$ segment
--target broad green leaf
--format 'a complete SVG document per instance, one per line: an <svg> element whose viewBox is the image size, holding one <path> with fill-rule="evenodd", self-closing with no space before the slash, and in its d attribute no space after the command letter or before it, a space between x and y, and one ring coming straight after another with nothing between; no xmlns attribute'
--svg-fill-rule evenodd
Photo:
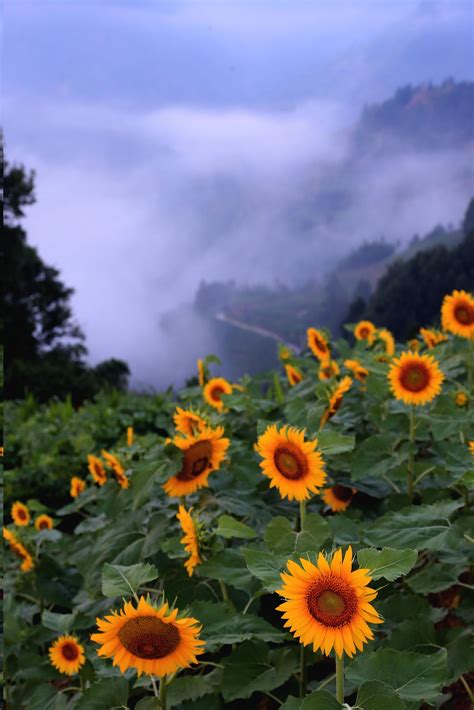
<svg viewBox="0 0 474 710"><path fill-rule="evenodd" d="M216 530L216 534L226 538L241 538L250 539L255 537L256 533L248 526L228 515L221 515L218 520L218 527Z"/></svg>
<svg viewBox="0 0 474 710"><path fill-rule="evenodd" d="M247 641L242 644L228 657L224 661L224 669L222 687L222 693L225 700L230 701L240 698L249 698L256 691L269 691L280 687L296 670L298 662L296 653L289 647L269 652L268 646L262 642L253 642Z"/></svg>
<svg viewBox="0 0 474 710"><path fill-rule="evenodd" d="M28 698L27 710L66 710L68 700L65 696L65 694L60 694L54 689L52 685L46 684L35 687Z"/></svg>
<svg viewBox="0 0 474 710"><path fill-rule="evenodd" d="M413 591L423 594L440 592L450 587L456 583L459 576L467 564L466 559L466 565L460 564L433 563L429 564L421 570L410 576L406 582Z"/></svg>
<svg viewBox="0 0 474 710"><path fill-rule="evenodd" d="M302 531L296 536L295 552L318 552L322 545L329 536L330 530L327 520L317 513L311 513L306 516Z"/></svg>
<svg viewBox="0 0 474 710"><path fill-rule="evenodd" d="M354 449L355 443L355 437L352 435L347 435L341 434L335 431L323 431L325 430L319 432L317 436L318 444L318 449L325 455L334 455L351 451Z"/></svg>
<svg viewBox="0 0 474 710"><path fill-rule="evenodd" d="M408 701L435 700L446 680L447 674L447 654L445 649L428 655L405 651L401 652L388 648L358 656L347 668L347 679L356 686L361 686L365 681L378 680L391 686L403 699Z"/></svg>
<svg viewBox="0 0 474 710"><path fill-rule="evenodd" d="M284 563L284 559L263 551L244 548L241 550L248 568L253 575L262 581L263 585L268 591L273 592L280 587L282 583L280 573Z"/></svg>
<svg viewBox="0 0 474 710"><path fill-rule="evenodd" d="M92 684L84 693L75 707L75 710L101 710L127 707L127 703L129 691L129 685L127 679L120 677L114 677L112 678L106 678Z"/></svg>
<svg viewBox="0 0 474 710"><path fill-rule="evenodd" d="M282 516L274 516L265 530L264 536L264 540L268 548L274 553L288 555L292 553L295 547L296 533L293 529L289 520Z"/></svg>
<svg viewBox="0 0 474 710"><path fill-rule="evenodd" d="M199 676L183 676L175 679L169 687L167 694L167 707L171 708L181 704L185 701L195 701L204 696L214 692L220 683L222 676L222 669L217 669L208 674Z"/></svg>
<svg viewBox="0 0 474 710"><path fill-rule="evenodd" d="M357 558L360 568L369 568L371 577L375 580L382 578L392 581L403 575L405 575L412 569L416 562L418 555L417 550L407 549L396 549L385 547L381 551L369 548L360 550L357 554Z"/></svg>
<svg viewBox="0 0 474 710"><path fill-rule="evenodd" d="M223 550L207 561L198 567L200 576L223 581L223 582L243 591L248 592L252 579L248 571L243 558L241 554L234 550Z"/></svg>
<svg viewBox="0 0 474 710"><path fill-rule="evenodd" d="M425 652L431 645L436 645L435 630L433 621L428 617L424 615L413 618L406 619L396 625L390 637L390 647L399 650L405 650Z"/></svg>
<svg viewBox="0 0 474 710"><path fill-rule="evenodd" d="M159 699L153 696L149 696L141 699L135 706L135 710L163 710Z"/></svg>
<svg viewBox="0 0 474 710"><path fill-rule="evenodd" d="M140 563L128 566L117 565L113 565L106 563L103 568L102 573L102 592L105 597L128 596L136 593L140 586L158 578L158 571L154 565L146 563Z"/></svg>
<svg viewBox="0 0 474 710"><path fill-rule="evenodd" d="M68 633L72 630L76 618L76 614L61 614L52 612L45 610L42 615L42 622L43 626L54 631L56 631L62 634Z"/></svg>
<svg viewBox="0 0 474 710"><path fill-rule="evenodd" d="M455 681L462 675L471 672L474 667L474 646L472 640L472 628L463 629L455 628L448 631L445 643L448 655L448 678L446 684L449 684Z"/></svg>
<svg viewBox="0 0 474 710"><path fill-rule="evenodd" d="M301 710L341 710L343 707L327 690L318 690L305 697L301 705Z"/></svg>
<svg viewBox="0 0 474 710"><path fill-rule="evenodd" d="M357 695L356 706L362 710L380 710L385 707L388 710L405 710L406 706L403 701L393 688L382 682L378 681L369 681L360 687Z"/></svg>

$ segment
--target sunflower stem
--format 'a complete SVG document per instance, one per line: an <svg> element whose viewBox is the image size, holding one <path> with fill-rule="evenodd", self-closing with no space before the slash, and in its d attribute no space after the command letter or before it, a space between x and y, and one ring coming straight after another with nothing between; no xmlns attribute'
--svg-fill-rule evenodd
<svg viewBox="0 0 474 710"><path fill-rule="evenodd" d="M468 375L469 389L470 393L474 394L474 338L471 337L469 341L468 360Z"/></svg>
<svg viewBox="0 0 474 710"><path fill-rule="evenodd" d="M306 648L302 643L300 650L300 698L304 698L306 696L307 684L307 657Z"/></svg>
<svg viewBox="0 0 474 710"><path fill-rule="evenodd" d="M344 663L343 654L339 657L336 652L335 656L336 664L336 699L342 704L344 701Z"/></svg>
<svg viewBox="0 0 474 710"><path fill-rule="evenodd" d="M151 681L154 694L155 697L159 697L158 689L155 678L152 675L151 677Z"/></svg>
<svg viewBox="0 0 474 710"><path fill-rule="evenodd" d="M231 607L233 607L232 601L230 600L225 583L221 580L219 580L219 583L223 600L225 603Z"/></svg>
<svg viewBox="0 0 474 710"><path fill-rule="evenodd" d="M159 696L161 708L162 710L166 710L167 702L167 679L166 675L160 678Z"/></svg>
<svg viewBox="0 0 474 710"><path fill-rule="evenodd" d="M414 452L410 450L409 455L407 482L407 493L411 503L413 500L414 478L414 467L415 459ZM410 447L411 450L415 444L415 433L416 429L415 414L415 409L413 405L410 408L409 423L410 421L409 435Z"/></svg>
<svg viewBox="0 0 474 710"><path fill-rule="evenodd" d="M301 502L300 500L300 530L303 530L305 522L306 516L306 500L302 500Z"/></svg>

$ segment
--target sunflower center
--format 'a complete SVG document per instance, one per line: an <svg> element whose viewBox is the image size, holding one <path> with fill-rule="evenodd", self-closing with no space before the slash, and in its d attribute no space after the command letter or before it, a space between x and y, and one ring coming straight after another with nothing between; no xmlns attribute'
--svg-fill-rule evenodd
<svg viewBox="0 0 474 710"><path fill-rule="evenodd" d="M27 517L25 512L23 509L19 509L17 515L18 513L18 517L22 520L26 520L26 516Z"/></svg>
<svg viewBox="0 0 474 710"><path fill-rule="evenodd" d="M65 643L62 647L61 652L64 658L68 661L73 661L77 659L79 655L78 651L77 646L71 643Z"/></svg>
<svg viewBox="0 0 474 710"><path fill-rule="evenodd" d="M474 321L474 310L471 310L468 305L464 304L457 306L454 311L454 314L457 321L464 325L471 325Z"/></svg>
<svg viewBox="0 0 474 710"><path fill-rule="evenodd" d="M319 350L323 352L327 352L327 347L325 343L322 341L318 335L313 335L313 340L315 347Z"/></svg>
<svg viewBox="0 0 474 710"><path fill-rule="evenodd" d="M197 442L184 452L183 463L182 469L176 476L179 481L189 481L199 476L209 468L212 454L212 447L209 441L200 441Z"/></svg>
<svg viewBox="0 0 474 710"><path fill-rule="evenodd" d="M400 380L403 387L408 390L414 392L418 392L426 388L429 383L430 377L428 370L422 364L415 364L407 366L402 372Z"/></svg>
<svg viewBox="0 0 474 710"><path fill-rule="evenodd" d="M131 653L139 658L148 659L160 659L165 657L172 653L179 645L180 637L177 627L170 623L165 623L156 617L150 616L144 616L131 619L123 625L118 634L120 640L124 647Z"/></svg>
<svg viewBox="0 0 474 710"><path fill-rule="evenodd" d="M212 388L211 393L211 398L215 400L220 402L221 400L222 395L225 394L225 390L221 387L220 386L216 386Z"/></svg>
<svg viewBox="0 0 474 710"><path fill-rule="evenodd" d="M316 580L310 589L307 596L307 602L309 611L314 618L325 626L338 627L345 625L352 619L357 609L357 598L353 589L347 581L335 575L331 574L320 578Z"/></svg>
<svg viewBox="0 0 474 710"><path fill-rule="evenodd" d="M300 452L295 449L284 446L276 449L274 456L275 465L278 470L285 478L293 480L303 477L306 473L307 467L305 459L301 456Z"/></svg>
<svg viewBox="0 0 474 710"><path fill-rule="evenodd" d="M369 329L366 327L362 327L359 332L359 333L362 339L367 339L369 335Z"/></svg>
<svg viewBox="0 0 474 710"><path fill-rule="evenodd" d="M41 530L49 528L49 526L48 522L43 520L44 521L40 521L39 525L39 529Z"/></svg>
<svg viewBox="0 0 474 710"><path fill-rule="evenodd" d="M351 500L353 496L352 489L342 485L337 484L332 487L332 490L337 499L344 502Z"/></svg>

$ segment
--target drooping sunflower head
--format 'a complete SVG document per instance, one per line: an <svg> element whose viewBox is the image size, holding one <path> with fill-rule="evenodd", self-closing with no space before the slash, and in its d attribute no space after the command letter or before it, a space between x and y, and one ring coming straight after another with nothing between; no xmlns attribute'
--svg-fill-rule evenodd
<svg viewBox="0 0 474 710"><path fill-rule="evenodd" d="M90 454L88 457L88 469L91 475L94 480L99 486L103 486L107 481L107 475L103 463L100 458L94 455Z"/></svg>
<svg viewBox="0 0 474 710"><path fill-rule="evenodd" d="M326 504L330 507L333 512L342 512L346 510L350 504L354 496L356 489L339 484L334 485L321 491L321 497Z"/></svg>
<svg viewBox="0 0 474 710"><path fill-rule="evenodd" d="M198 413L190 409L184 409L177 407L173 417L176 430L177 431L188 436L192 436L200 431L207 426L207 421Z"/></svg>
<svg viewBox="0 0 474 710"><path fill-rule="evenodd" d="M422 328L420 330L420 334L427 348L431 349L440 343L446 341L447 339L446 335L438 331L432 329Z"/></svg>
<svg viewBox="0 0 474 710"><path fill-rule="evenodd" d="M327 339L321 331L312 327L307 329L307 344L312 353L320 360L327 360L330 356L330 350Z"/></svg>
<svg viewBox="0 0 474 710"><path fill-rule="evenodd" d="M344 366L351 371L356 379L362 382L364 382L369 374L369 370L362 365L358 360L354 359L348 359L344 361Z"/></svg>
<svg viewBox="0 0 474 710"><path fill-rule="evenodd" d="M455 404L459 407L463 407L467 406L469 402L469 398L468 394L464 391L461 390L455 393Z"/></svg>
<svg viewBox="0 0 474 710"><path fill-rule="evenodd" d="M407 344L409 349L414 352L418 352L420 349L421 345L419 340L415 338L411 339L407 342Z"/></svg>
<svg viewBox="0 0 474 710"><path fill-rule="evenodd" d="M29 525L31 517L28 507L24 504L18 501L13 503L11 510L11 516L15 524L20 527Z"/></svg>
<svg viewBox="0 0 474 710"><path fill-rule="evenodd" d="M3 537L8 543L12 552L23 561L20 567L22 572L27 572L34 568L34 561L32 556L26 548L16 537L14 533L3 526Z"/></svg>
<svg viewBox="0 0 474 710"><path fill-rule="evenodd" d="M364 643L373 638L373 633L368 624L379 624L383 621L370 602L377 596L377 592L368 586L371 580L368 569L359 569L352 572L352 551L350 546L343 558L341 549L336 550L331 560L320 553L315 564L306 559L300 558L300 565L290 560L288 564L288 572L282 573L283 585L278 592L285 600L277 609L282 612L286 626L303 645L312 645L314 651L320 650L328 656L333 648L339 658L345 653L351 658L357 650L362 651Z"/></svg>
<svg viewBox="0 0 474 710"><path fill-rule="evenodd" d="M71 497L76 498L85 490L86 486L86 482L82 479L78 477L73 476L70 481L70 493Z"/></svg>
<svg viewBox="0 0 474 710"><path fill-rule="evenodd" d="M331 379L334 377L338 376L340 372L340 368L335 360L328 359L321 362L318 374L320 381L326 381Z"/></svg>
<svg viewBox="0 0 474 710"><path fill-rule="evenodd" d="M35 521L35 526L36 530L40 531L46 529L52 529L54 524L53 520L50 516L46 514L42 514L37 517Z"/></svg>
<svg viewBox="0 0 474 710"><path fill-rule="evenodd" d="M180 471L168 480L163 487L168 495L177 497L193 493L200 488L208 485L208 479L211 472L219 469L230 443L228 439L223 437L224 431L223 427L212 428L207 427L193 436L175 436L172 443L183 452L182 465Z"/></svg>
<svg viewBox="0 0 474 710"><path fill-rule="evenodd" d="M305 431L283 425L278 431L277 424L269 425L259 438L255 449L263 459L260 464L263 474L270 479L270 487L276 487L283 498L300 501L308 499L313 493L317 493L326 480L323 457L317 449L317 440L309 441L305 440Z"/></svg>
<svg viewBox="0 0 474 710"><path fill-rule="evenodd" d="M125 473L125 470L119 459L114 455L102 449L102 455L106 462L108 466L112 471L117 481L121 488L126 489L129 487L130 482Z"/></svg>
<svg viewBox="0 0 474 710"><path fill-rule="evenodd" d="M355 326L354 333L355 338L359 341L366 341L369 345L373 344L377 330L374 324L370 321L366 320L362 320Z"/></svg>
<svg viewBox="0 0 474 710"><path fill-rule="evenodd" d="M294 386L295 385L302 381L303 377L302 373L295 367L290 364L285 364L284 366L288 381L290 386Z"/></svg>
<svg viewBox="0 0 474 710"><path fill-rule="evenodd" d="M122 610L97 621L99 632L91 636L92 641L100 645L97 651L99 655L113 659L113 665L118 665L122 674L129 668L135 668L139 676L143 673L160 677L172 674L197 662L197 655L204 653L204 643L199 637L200 626L196 619L188 617L178 618L178 609L169 612L167 603L157 610L141 596L136 609L131 602L126 602Z"/></svg>
<svg viewBox="0 0 474 710"><path fill-rule="evenodd" d="M399 358L395 358L389 370L388 379L392 392L396 398L409 405L423 405L431 401L440 393L444 375L441 371L437 362L432 355L422 355L412 352L403 352Z"/></svg>
<svg viewBox="0 0 474 710"><path fill-rule="evenodd" d="M329 403L324 412L320 421L320 428L322 428L327 422L330 419L336 414L342 404L345 395L350 389L353 383L352 377L345 376L340 381L333 389L329 399Z"/></svg>
<svg viewBox="0 0 474 710"><path fill-rule="evenodd" d="M129 447L133 446L134 438L134 430L132 426L128 426L126 431L127 445Z"/></svg>
<svg viewBox="0 0 474 710"><path fill-rule="evenodd" d="M180 541L184 546L185 550L190 554L189 558L185 563L185 567L190 577L192 577L195 567L202 562L199 552L199 531L198 524L191 515L193 508L191 508L187 512L184 506L180 505L177 517L184 534Z"/></svg>
<svg viewBox="0 0 474 710"><path fill-rule="evenodd" d="M385 354L390 357L395 354L395 340L393 335L387 328L382 328L377 331L377 335L378 339L384 343L385 349Z"/></svg>
<svg viewBox="0 0 474 710"><path fill-rule="evenodd" d="M203 395L206 402L211 406L220 411L223 409L223 405L222 396L228 394L232 394L233 389L232 385L224 378L220 377L218 378L211 378L203 388Z"/></svg>
<svg viewBox="0 0 474 710"><path fill-rule="evenodd" d="M469 339L474 337L474 298L472 294L462 290L454 290L451 295L445 295L441 310L441 317L443 329L461 337Z"/></svg>
<svg viewBox="0 0 474 710"><path fill-rule="evenodd" d="M62 673L69 675L73 675L79 672L80 668L85 664L85 658L84 647L80 644L75 636L67 635L63 635L56 640L49 648L49 656L51 664Z"/></svg>

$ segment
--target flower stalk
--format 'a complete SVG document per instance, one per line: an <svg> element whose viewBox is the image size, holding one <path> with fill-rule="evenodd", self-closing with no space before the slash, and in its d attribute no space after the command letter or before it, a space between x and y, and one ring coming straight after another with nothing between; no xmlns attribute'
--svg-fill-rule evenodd
<svg viewBox="0 0 474 710"><path fill-rule="evenodd" d="M408 464L407 481L407 492L410 502L413 502L414 480L414 472L415 456L412 450L415 444L416 421L415 418L415 408L412 404L410 408L409 421L409 436L410 448Z"/></svg>
<svg viewBox="0 0 474 710"><path fill-rule="evenodd" d="M336 698L338 702L342 704L344 701L344 658L342 654L339 658L336 652L335 656L336 664Z"/></svg>

